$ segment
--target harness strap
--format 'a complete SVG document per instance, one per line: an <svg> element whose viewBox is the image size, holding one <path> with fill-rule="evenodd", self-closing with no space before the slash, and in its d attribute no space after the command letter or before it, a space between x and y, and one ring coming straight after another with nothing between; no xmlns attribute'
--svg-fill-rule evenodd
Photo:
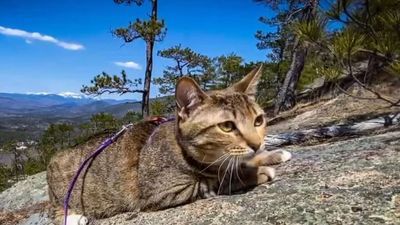
<svg viewBox="0 0 400 225"><path fill-rule="evenodd" d="M95 158L104 150L117 140L120 136L125 133L127 129L133 126L132 122L131 124L126 125L119 131L111 137L106 139L93 153L88 156L80 166L74 176L69 185L64 201L64 225L67 225L68 207L69 203L72 193L74 187L79 177L83 170L87 171L87 165ZM159 117L152 117L148 119L148 121L153 123L157 125L157 126L161 124L167 122L172 121L176 118L170 117L171 118Z"/></svg>

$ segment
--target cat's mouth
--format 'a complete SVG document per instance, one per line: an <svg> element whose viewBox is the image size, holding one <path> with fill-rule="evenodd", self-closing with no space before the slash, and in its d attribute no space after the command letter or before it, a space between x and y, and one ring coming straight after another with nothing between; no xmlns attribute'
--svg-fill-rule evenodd
<svg viewBox="0 0 400 225"><path fill-rule="evenodd" d="M251 149L247 149L243 148L239 149L240 148L234 148L236 149L231 149L229 150L229 154L232 156L237 156L241 158L252 158L250 157L254 156L255 152Z"/></svg>

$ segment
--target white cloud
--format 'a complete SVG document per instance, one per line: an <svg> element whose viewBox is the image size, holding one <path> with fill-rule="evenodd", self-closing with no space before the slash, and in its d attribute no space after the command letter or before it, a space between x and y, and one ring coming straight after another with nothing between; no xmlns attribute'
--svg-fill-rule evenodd
<svg viewBox="0 0 400 225"><path fill-rule="evenodd" d="M132 61L129 61L125 62L114 62L115 65L122 67L138 70L141 70L142 69L140 65L137 63Z"/></svg>
<svg viewBox="0 0 400 225"><path fill-rule="evenodd" d="M8 28L1 26L0 27L0 34L6 35L8 36L12 36L24 38L27 43L31 43L34 40L47 42L55 44L58 46L68 50L80 50L84 49L84 46L76 43L70 43L62 41L59 40L51 36L42 34L37 32L29 32L22 30L18 29Z"/></svg>

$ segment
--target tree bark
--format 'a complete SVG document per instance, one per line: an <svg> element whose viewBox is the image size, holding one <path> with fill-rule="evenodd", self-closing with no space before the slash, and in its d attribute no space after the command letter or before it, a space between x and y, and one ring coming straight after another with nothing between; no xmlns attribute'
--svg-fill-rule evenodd
<svg viewBox="0 0 400 225"><path fill-rule="evenodd" d="M289 71L287 73L283 84L278 94L274 113L277 114L282 110L286 110L294 107L296 103L296 99L295 92L297 85L299 79L304 67L305 61L307 54L307 49L306 49L298 43L296 43L296 47L292 56L292 60Z"/></svg>
<svg viewBox="0 0 400 225"><path fill-rule="evenodd" d="M155 36L149 38L151 39L146 41L146 67L144 85L143 93L142 98L142 116L149 116L150 112L149 108L149 104L150 88L152 74L153 62L153 53L155 38ZM152 0L152 9L151 20L153 21L157 21L157 0Z"/></svg>
<svg viewBox="0 0 400 225"><path fill-rule="evenodd" d="M153 57L153 52L154 42L148 42L146 45L146 68L143 93L142 98L142 115L145 116L149 116L150 111L149 108L150 85L152 75Z"/></svg>
<svg viewBox="0 0 400 225"><path fill-rule="evenodd" d="M180 62L181 61L177 60L177 67L179 71L179 77L183 77L183 68L180 64Z"/></svg>
<svg viewBox="0 0 400 225"><path fill-rule="evenodd" d="M275 115L279 113L282 109L286 110L290 109L294 107L296 103L295 92L297 85L299 79L304 67L305 63L305 59L307 55L307 47L302 46L298 38L296 38L290 68L286 75L285 79L280 91L279 91L275 105L275 109L274 111ZM320 0L309 0L304 9L302 20L309 21L315 17L317 6Z"/></svg>

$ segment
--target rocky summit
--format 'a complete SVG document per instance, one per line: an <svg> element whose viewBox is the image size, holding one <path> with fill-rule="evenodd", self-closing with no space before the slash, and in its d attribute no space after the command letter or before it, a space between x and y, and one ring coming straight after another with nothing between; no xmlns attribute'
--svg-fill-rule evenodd
<svg viewBox="0 0 400 225"><path fill-rule="evenodd" d="M398 131L311 146L293 146L284 148L294 154L293 160L277 167L278 175L275 181L258 187L246 193L229 196L224 196L198 201L191 204L156 212L135 212L123 214L110 218L91 222L91 224L107 225L152 224L324 224L400 224L400 133ZM43 172L15 185L0 195L0 204L3 211L0 215L2 224L19 224L23 225L40 224L51 225L46 213L47 196L43 194L46 190L46 180ZM36 205L41 207L31 207Z"/></svg>

